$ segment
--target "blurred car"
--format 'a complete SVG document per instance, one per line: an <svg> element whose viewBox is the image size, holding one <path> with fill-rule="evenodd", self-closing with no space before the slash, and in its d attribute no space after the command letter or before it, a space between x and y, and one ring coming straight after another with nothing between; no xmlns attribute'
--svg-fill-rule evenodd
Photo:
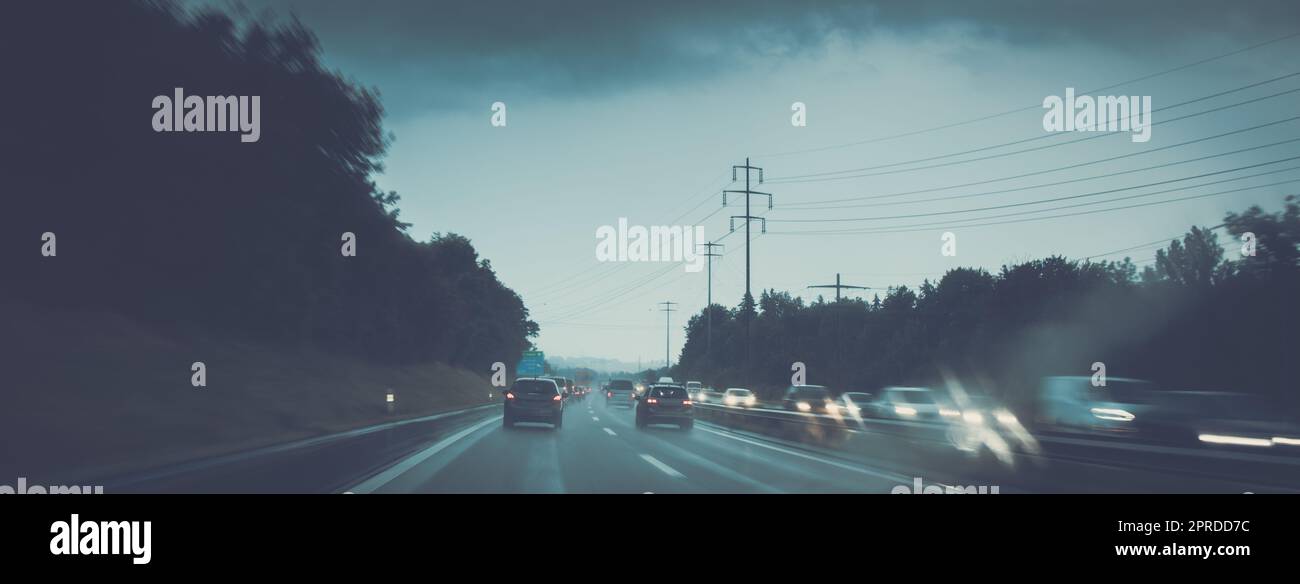
<svg viewBox="0 0 1300 584"><path fill-rule="evenodd" d="M615 406L629 408L634 407L636 403L635 398L637 394L635 386L630 380L622 379L616 379L610 381L607 386L605 394L606 400L606 406Z"/></svg>
<svg viewBox="0 0 1300 584"><path fill-rule="evenodd" d="M562 399L567 400L572 397L570 388L563 377L551 376L542 376L537 379L547 379L555 382L561 393Z"/></svg>
<svg viewBox="0 0 1300 584"><path fill-rule="evenodd" d="M705 389L702 383L698 381L687 381L684 385L692 399L697 402L701 402L706 401Z"/></svg>
<svg viewBox="0 0 1300 584"><path fill-rule="evenodd" d="M650 386L637 400L635 424L639 428L644 428L649 425L662 423L675 424L685 430L693 429L693 404L685 387L675 384L658 383Z"/></svg>
<svg viewBox="0 0 1300 584"><path fill-rule="evenodd" d="M826 387L818 385L793 385L787 388L782 403L783 408L789 411L808 413L825 414L839 407L835 404L832 394Z"/></svg>
<svg viewBox="0 0 1300 584"><path fill-rule="evenodd" d="M518 422L542 422L552 424L556 430L562 427L564 403L563 395L558 384L554 379L542 378L519 378L504 395L503 426L510 429Z"/></svg>
<svg viewBox="0 0 1300 584"><path fill-rule="evenodd" d="M1300 446L1300 427L1257 396L1221 391L1160 391L1152 394L1151 409L1139 429L1146 438L1175 443L1227 448L1239 447L1256 449L1277 446Z"/></svg>
<svg viewBox="0 0 1300 584"><path fill-rule="evenodd" d="M1149 381L1125 378L1107 378L1105 386L1093 386L1091 376L1058 376L1043 378L1040 383L1037 422L1054 429L1089 432L1129 434L1136 433L1151 410L1151 401L1157 386Z"/></svg>
<svg viewBox="0 0 1300 584"><path fill-rule="evenodd" d="M722 399L724 405L732 407L736 407L751 408L757 406L757 398L751 390L744 388L733 388L725 389Z"/></svg>
<svg viewBox="0 0 1300 584"><path fill-rule="evenodd" d="M874 401L874 397L871 393L861 392L846 392L840 396L840 405L843 409L842 413L847 417L854 419L858 419L870 415L870 404Z"/></svg>
<svg viewBox="0 0 1300 584"><path fill-rule="evenodd" d="M931 389L920 387L901 387L894 386L884 388L871 403L870 413L875 417L886 419L939 421L959 414L955 409L948 407L941 407L939 398Z"/></svg>
<svg viewBox="0 0 1300 584"><path fill-rule="evenodd" d="M947 438L959 450L980 455L990 454L1009 466L1013 463L1017 452L1036 454L1041 451L1038 441L1021 422L1018 416L1001 402L989 396L980 394L968 394L963 392L953 396L952 404L940 404L941 416L948 423Z"/></svg>

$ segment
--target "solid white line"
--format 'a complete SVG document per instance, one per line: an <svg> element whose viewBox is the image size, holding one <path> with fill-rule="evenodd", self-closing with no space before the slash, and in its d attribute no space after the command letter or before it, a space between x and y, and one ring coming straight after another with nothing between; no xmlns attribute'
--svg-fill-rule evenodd
<svg viewBox="0 0 1300 584"><path fill-rule="evenodd" d="M910 484L911 478L891 473L876 471L814 456L809 454L764 443L708 428L700 427L701 430L727 438L794 456L818 462L839 468L890 480Z"/></svg>
<svg viewBox="0 0 1300 584"><path fill-rule="evenodd" d="M492 423L499 422L503 417L498 415L489 418L456 433L420 452L415 454L348 490L354 493L371 493L381 488L396 478L468 435Z"/></svg>
<svg viewBox="0 0 1300 584"><path fill-rule="evenodd" d="M608 434L612 436L617 436L617 434L611 429L607 427L604 427L603 430Z"/></svg>
<svg viewBox="0 0 1300 584"><path fill-rule="evenodd" d="M684 475L671 467L648 454L640 454L641 458L645 460L652 465L669 476L676 478L684 478Z"/></svg>
<svg viewBox="0 0 1300 584"><path fill-rule="evenodd" d="M595 416L593 416L592 419L594 421L599 421L599 418Z"/></svg>

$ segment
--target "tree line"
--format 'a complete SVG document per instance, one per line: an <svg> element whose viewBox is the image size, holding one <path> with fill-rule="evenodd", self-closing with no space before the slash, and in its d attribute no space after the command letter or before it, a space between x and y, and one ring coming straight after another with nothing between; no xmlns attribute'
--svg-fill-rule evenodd
<svg viewBox="0 0 1300 584"><path fill-rule="evenodd" d="M437 360L486 372L496 360L513 365L538 331L519 296L501 283L467 238L448 232L415 239L398 215L399 194L381 190L374 181L392 137L382 127L384 109L377 93L324 66L316 36L295 20L262 22L213 10L190 12L170 2L78 2L73 11L60 3L22 3L4 8L11 30L3 41L5 130L0 136L6 194L0 219L5 281L0 294L42 305L115 312L166 325L184 325L233 336L309 346L395 363ZM155 132L151 122L153 97L173 94L175 87L197 96L255 95L261 97L261 136L254 144L229 133ZM45 232L57 237L54 257L39 253ZM354 235L355 256L344 255L345 233Z"/></svg>
<svg viewBox="0 0 1300 584"><path fill-rule="evenodd" d="M1268 213L1256 206L1227 216L1222 226L1232 239L1221 246L1216 228L1195 227L1157 252L1154 263L1139 270L1129 257L1119 261L1072 260L1059 255L1001 267L996 273L974 268L957 268L916 288L897 286L872 299L806 300L784 291L766 290L730 309L714 304L692 317L686 326L687 340L672 374L678 378L700 379L719 387L746 386L774 395L790 383L792 363L805 363L808 383L826 385L838 391L873 391L886 385L936 385L951 380L1014 402L1030 399L1040 378L1049 375L1093 375L1095 363L1104 363L1107 376L1148 379L1168 389L1237 391L1258 394L1294 406L1298 400L1294 381L1300 377L1300 305L1300 206L1292 195L1280 212ZM712 344L706 337L706 311L712 312Z"/></svg>

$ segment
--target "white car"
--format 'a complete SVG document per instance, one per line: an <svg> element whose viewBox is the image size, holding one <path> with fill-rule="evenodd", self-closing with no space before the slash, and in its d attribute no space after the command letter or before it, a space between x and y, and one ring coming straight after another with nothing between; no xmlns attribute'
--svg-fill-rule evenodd
<svg viewBox="0 0 1300 584"><path fill-rule="evenodd" d="M757 405L756 397L751 390L743 388L733 388L726 389L723 395L723 402L725 406L751 408Z"/></svg>
<svg viewBox="0 0 1300 584"><path fill-rule="evenodd" d="M1091 432L1114 433L1134 433L1151 410L1151 398L1156 388L1153 383L1141 380L1113 377L1107 378L1105 386L1093 386L1091 377L1083 376L1044 377L1040 383L1038 421L1058 429Z"/></svg>
<svg viewBox="0 0 1300 584"><path fill-rule="evenodd" d="M938 421L952 412L942 411L950 408L941 408L940 404L933 391L927 388L915 387L887 387L880 391L878 397L872 404L872 412L876 417L900 420L925 420Z"/></svg>

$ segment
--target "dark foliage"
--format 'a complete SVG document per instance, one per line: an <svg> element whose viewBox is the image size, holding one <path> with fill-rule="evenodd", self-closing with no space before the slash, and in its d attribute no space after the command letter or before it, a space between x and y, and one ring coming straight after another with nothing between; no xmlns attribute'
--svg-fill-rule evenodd
<svg viewBox="0 0 1300 584"><path fill-rule="evenodd" d="M441 361L486 372L495 360L514 364L537 330L518 295L504 286L466 238L451 233L414 241L398 217L396 193L381 192L372 180L390 139L381 128L383 109L377 95L324 68L315 36L295 21L275 24L233 19L219 12L189 14L170 3L116 2L30 3L5 7L6 34L0 39L5 125L0 135L4 188L0 228L4 283L0 292L32 301L78 309L114 311L161 323L187 323L241 337L307 344L390 362ZM261 95L261 139L241 144L237 133L154 132L152 99L180 87L190 96ZM44 231L57 234L57 258L42 258L38 252ZM356 234L357 257L341 256L342 233Z"/></svg>
<svg viewBox="0 0 1300 584"><path fill-rule="evenodd" d="M750 333L751 355L746 361L743 305L733 310L714 305L712 351L706 348L704 312L693 316L687 326L688 338L674 375L706 381L716 386L741 385L764 390L770 396L790 383L792 362L804 362L809 381L839 390L873 390L890 384L936 384L948 377L1015 401L1027 399L1041 375L1091 375L1093 362L1104 362L1109 376L1151 379L1171 389L1228 390L1261 394L1293 405L1297 402L1296 379L1300 379L1300 309L1300 206L1290 197L1284 212L1269 214L1256 207L1224 219L1233 241L1222 247L1214 231L1198 227L1168 245L1140 276L1131 261L1079 262L1056 256L1003 267L998 274L966 268L952 269L936 283L926 282L917 289L894 287L881 299L806 302L785 292L762 292ZM1240 254L1242 234L1254 233L1258 245L1254 257Z"/></svg>

